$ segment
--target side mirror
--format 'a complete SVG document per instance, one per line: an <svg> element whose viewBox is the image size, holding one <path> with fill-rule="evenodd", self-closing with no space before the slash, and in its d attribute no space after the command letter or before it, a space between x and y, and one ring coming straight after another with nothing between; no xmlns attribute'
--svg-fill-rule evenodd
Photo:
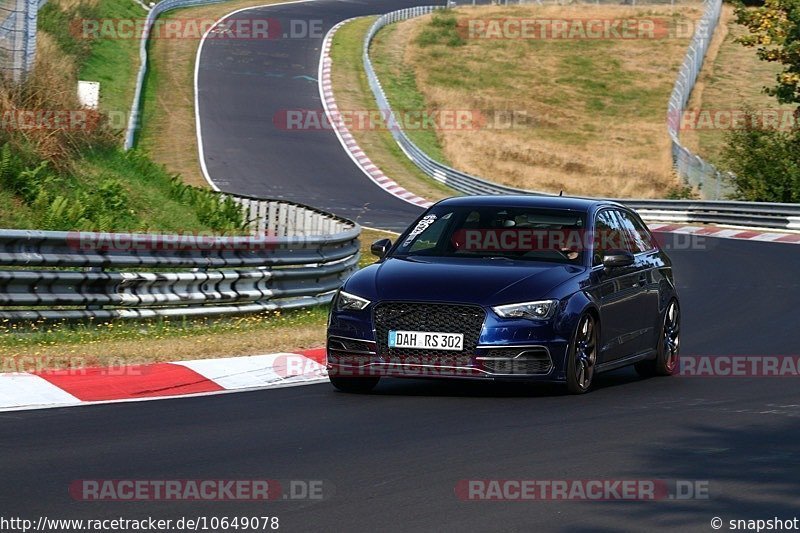
<svg viewBox="0 0 800 533"><path fill-rule="evenodd" d="M392 241L389 239L380 239L371 244L371 253L379 258L384 258L390 249L392 245Z"/></svg>
<svg viewBox="0 0 800 533"><path fill-rule="evenodd" d="M616 268L631 266L635 261L633 254L627 251L621 250L613 250L605 253L603 257L603 265L607 271Z"/></svg>

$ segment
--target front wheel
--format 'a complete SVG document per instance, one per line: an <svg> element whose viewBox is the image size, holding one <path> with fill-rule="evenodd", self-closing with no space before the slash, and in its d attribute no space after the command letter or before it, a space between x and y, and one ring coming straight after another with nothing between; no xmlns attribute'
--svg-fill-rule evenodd
<svg viewBox="0 0 800 533"><path fill-rule="evenodd" d="M597 323L591 314L583 314L580 319L574 337L567 354L567 372L566 381L569 392L573 394L584 394L591 388L597 357Z"/></svg>
<svg viewBox="0 0 800 533"><path fill-rule="evenodd" d="M337 389L343 392L352 393L369 393L378 383L381 377L337 377L329 376L329 379L332 385Z"/></svg>

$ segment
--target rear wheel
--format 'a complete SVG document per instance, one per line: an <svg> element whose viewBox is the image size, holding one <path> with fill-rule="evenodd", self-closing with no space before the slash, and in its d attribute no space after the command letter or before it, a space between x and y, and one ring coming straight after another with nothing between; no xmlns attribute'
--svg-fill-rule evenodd
<svg viewBox="0 0 800 533"><path fill-rule="evenodd" d="M672 300L667 308L662 329L656 349L657 355L654 360L641 361L635 364L635 369L641 376L646 377L657 375L662 376L672 375L677 367L679 357L680 339L680 310L676 300Z"/></svg>
<svg viewBox="0 0 800 533"><path fill-rule="evenodd" d="M583 314L580 319L572 342L569 349L567 359L567 374L566 381L569 392L573 394L582 394L588 391L592 384L597 356L597 323L591 314Z"/></svg>
<svg viewBox="0 0 800 533"><path fill-rule="evenodd" d="M343 392L352 393L369 393L378 383L381 377L337 377L329 376L329 379L332 385L337 389Z"/></svg>

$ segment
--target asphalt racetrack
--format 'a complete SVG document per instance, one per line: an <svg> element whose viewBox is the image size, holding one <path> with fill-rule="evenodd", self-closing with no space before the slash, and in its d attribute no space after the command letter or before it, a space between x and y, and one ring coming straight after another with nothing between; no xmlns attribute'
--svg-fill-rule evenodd
<svg viewBox="0 0 800 533"><path fill-rule="evenodd" d="M320 0L309 3L298 3L253 9L234 14L234 18L276 21L279 28L302 36L306 26L309 37L282 39L209 39L204 43L200 57L197 80L199 117L202 130L204 157L209 176L220 189L229 192L298 201L356 220L363 226L402 230L421 212L421 208L398 198L376 186L359 169L343 149L334 132L329 129L293 129L286 126L286 112L300 110L323 114L317 80L321 45L326 32L338 22L353 17L379 14L402 8L431 4L430 0L364 0L360 1Z"/></svg>
<svg viewBox="0 0 800 533"><path fill-rule="evenodd" d="M595 531L652 530L710 531L710 519L793 517L798 511L800 452L800 389L795 378L681 377L642 379L625 369L599 376L594 392L576 398L553 388L428 380L389 380L367 396L337 393L327 384L205 397L0 414L1 469L0 508L21 515L70 518L212 516L266 514L279 516L284 531ZM800 293L797 277L800 261L793 245L708 239L691 250L672 251L683 308L683 355L796 355L800 321L795 309ZM79 479L249 479L324 480L326 499L319 501L280 501L264 503L198 502L84 502L71 499L68 484ZM606 502L576 501L476 502L457 499L454 489L461 479L665 479L707 483L709 499Z"/></svg>

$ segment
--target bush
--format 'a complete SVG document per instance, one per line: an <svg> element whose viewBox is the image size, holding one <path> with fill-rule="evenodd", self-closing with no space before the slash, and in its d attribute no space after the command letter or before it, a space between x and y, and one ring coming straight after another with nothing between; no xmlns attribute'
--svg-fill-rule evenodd
<svg viewBox="0 0 800 533"><path fill-rule="evenodd" d="M446 12L444 13L435 13L429 23L425 26L416 39L417 44L422 47L444 44L451 47L455 47L465 45L465 41L458 26L457 18L451 13Z"/></svg>
<svg viewBox="0 0 800 533"><path fill-rule="evenodd" d="M21 84L15 84L9 79L0 79L0 108L3 112L4 127L0 129L0 144L10 143L14 153L24 153L29 157L49 161L56 170L69 170L70 161L89 148L116 147L119 143L117 133L110 129L106 115L93 111L81 109L76 90L77 78L75 63L72 57L64 53L45 32L38 35L36 63L33 70ZM25 113L33 113L37 120L36 124L26 124L20 118ZM54 116L61 116L62 120L55 120ZM43 124L37 123L40 116Z"/></svg>
<svg viewBox="0 0 800 533"><path fill-rule="evenodd" d="M224 233L238 233L245 229L246 223L242 209L231 197L224 197L207 189L190 186L182 182L179 176L175 176L172 181L171 197L187 203L195 208L199 221L215 230Z"/></svg>
<svg viewBox="0 0 800 533"><path fill-rule="evenodd" d="M729 179L734 190L732 197L739 200L790 203L800 202L800 127L788 132L749 126L743 129L732 130L729 134L722 156L727 168L735 175ZM755 124L756 120L750 120L751 124Z"/></svg>
<svg viewBox="0 0 800 533"><path fill-rule="evenodd" d="M103 178L94 189L75 187L71 180L53 171L47 161L40 162L35 166L27 166L23 159L15 154L7 142L0 149L0 187L12 191L27 205L33 208L35 226L40 229L49 230L62 230L66 229L108 231L125 228L136 222L130 211L128 194L120 181L110 177Z"/></svg>

